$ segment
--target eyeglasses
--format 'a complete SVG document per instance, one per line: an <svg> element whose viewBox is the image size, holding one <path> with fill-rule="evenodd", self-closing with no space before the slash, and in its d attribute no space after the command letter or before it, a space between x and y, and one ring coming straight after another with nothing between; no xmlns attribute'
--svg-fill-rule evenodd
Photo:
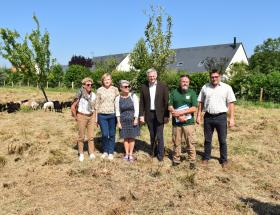
<svg viewBox="0 0 280 215"><path fill-rule="evenodd" d="M215 79L220 77L219 76L211 76L211 79Z"/></svg>
<svg viewBox="0 0 280 215"><path fill-rule="evenodd" d="M122 88L130 88L130 85L126 86L122 86Z"/></svg>
<svg viewBox="0 0 280 215"><path fill-rule="evenodd" d="M92 88L93 84L84 84L87 86L91 86Z"/></svg>

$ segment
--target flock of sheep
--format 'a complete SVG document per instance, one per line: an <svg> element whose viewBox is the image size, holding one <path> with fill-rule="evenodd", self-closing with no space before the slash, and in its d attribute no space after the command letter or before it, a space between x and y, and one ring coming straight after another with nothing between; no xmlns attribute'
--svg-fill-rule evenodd
<svg viewBox="0 0 280 215"><path fill-rule="evenodd" d="M18 111L23 108L26 108L34 110L41 109L43 109L44 111L51 110L49 111L62 112L63 107L64 108L70 108L72 102L70 101L66 101L62 102L55 100L57 101L46 101L48 102L39 101L31 100L33 101L27 100L21 100L23 101L13 102L3 103L2 105L0 102L0 112L8 111L6 112L11 113Z"/></svg>

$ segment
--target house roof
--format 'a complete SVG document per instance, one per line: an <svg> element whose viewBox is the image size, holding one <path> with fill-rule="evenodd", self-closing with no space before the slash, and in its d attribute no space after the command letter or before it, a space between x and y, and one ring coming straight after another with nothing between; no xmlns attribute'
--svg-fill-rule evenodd
<svg viewBox="0 0 280 215"><path fill-rule="evenodd" d="M197 47L185 48L173 49L176 53L173 63L168 65L169 68L175 68L179 70L185 70L189 72L200 72L205 70L203 65L202 62L205 58L210 57L210 58L214 57L218 58L222 57L226 57L228 60L227 64L226 62L226 67L228 66L231 60L240 46L242 46L242 43L236 43L236 46L232 43L228 44L223 44L217 45L203 46Z"/></svg>
<svg viewBox="0 0 280 215"><path fill-rule="evenodd" d="M204 46L186 48L182 48L174 49L175 53L176 53L174 57L174 62L168 65L168 68L179 70L184 70L190 72L190 73L195 72L199 72L206 71L202 62L208 57L212 58L213 57L219 58L224 57L222 58L227 58L228 62L227 60L225 67L226 68L228 67L235 54L241 45L244 51L245 51L242 43L236 43L234 46L234 43L227 43L229 44L224 44ZM118 54L102 56L94 57L93 60L94 62L99 61L104 61L112 58L116 60L117 64L121 63L129 53L124 53L122 54ZM247 58L246 52L245 55Z"/></svg>
<svg viewBox="0 0 280 215"><path fill-rule="evenodd" d="M111 59L115 59L118 65L119 64L125 59L125 57L130 53L121 53L123 54L118 54L108 55L95 57L93 58L93 62L97 62L104 61Z"/></svg>

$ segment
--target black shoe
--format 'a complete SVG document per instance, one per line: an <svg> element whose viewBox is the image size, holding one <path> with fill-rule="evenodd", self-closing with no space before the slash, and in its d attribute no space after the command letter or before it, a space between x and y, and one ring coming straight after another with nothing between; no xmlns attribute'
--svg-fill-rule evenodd
<svg viewBox="0 0 280 215"><path fill-rule="evenodd" d="M189 168L191 169L189 170L195 170L196 168L196 163L194 162L190 162Z"/></svg>
<svg viewBox="0 0 280 215"><path fill-rule="evenodd" d="M180 163L181 162L177 162L173 161L172 163L172 167L173 165L174 167L179 165Z"/></svg>

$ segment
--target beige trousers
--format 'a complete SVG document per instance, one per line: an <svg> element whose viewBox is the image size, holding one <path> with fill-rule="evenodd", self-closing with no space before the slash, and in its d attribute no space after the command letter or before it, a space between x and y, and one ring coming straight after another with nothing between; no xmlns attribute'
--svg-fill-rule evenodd
<svg viewBox="0 0 280 215"><path fill-rule="evenodd" d="M86 131L87 130L88 148L89 154L93 153L94 149L94 145L93 141L94 135L94 113L92 116L88 116L82 115L78 113L77 116L77 122L79 131L78 132L78 150L80 154L83 153L84 144L84 140Z"/></svg>
<svg viewBox="0 0 280 215"><path fill-rule="evenodd" d="M180 162L181 150L181 146L182 138L184 138L187 145L188 159L190 161L195 161L196 157L196 152L194 144L195 144L194 131L194 125L189 125L185 126L173 126L173 131L172 129L173 135L173 140L174 148L173 161L176 162Z"/></svg>

